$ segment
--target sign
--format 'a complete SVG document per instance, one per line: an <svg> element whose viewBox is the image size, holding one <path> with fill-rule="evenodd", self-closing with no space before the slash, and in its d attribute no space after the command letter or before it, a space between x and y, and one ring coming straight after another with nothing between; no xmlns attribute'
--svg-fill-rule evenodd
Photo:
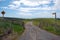
<svg viewBox="0 0 60 40"><path fill-rule="evenodd" d="M56 15L56 13L53 13L53 15Z"/></svg>

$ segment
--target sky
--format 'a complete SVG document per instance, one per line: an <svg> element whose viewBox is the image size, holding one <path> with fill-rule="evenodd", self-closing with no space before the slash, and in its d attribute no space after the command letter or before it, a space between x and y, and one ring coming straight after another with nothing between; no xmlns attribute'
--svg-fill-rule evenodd
<svg viewBox="0 0 60 40"><path fill-rule="evenodd" d="M54 18L54 14L53 16L52 13L56 13L57 14L57 18L60 18L60 0L0 0L0 17L2 17L1 11L5 10L3 11L7 12L5 13L5 17L9 17L20 18Z"/></svg>

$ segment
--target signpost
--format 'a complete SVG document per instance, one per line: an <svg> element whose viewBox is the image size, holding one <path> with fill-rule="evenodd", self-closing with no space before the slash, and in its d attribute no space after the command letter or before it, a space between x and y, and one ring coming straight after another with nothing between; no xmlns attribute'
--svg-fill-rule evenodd
<svg viewBox="0 0 60 40"><path fill-rule="evenodd" d="M56 19L56 13L53 13L54 16L55 14L55 21Z"/></svg>
<svg viewBox="0 0 60 40"><path fill-rule="evenodd" d="M2 11L1 13L3 16L1 17L4 17L5 11Z"/></svg>
<svg viewBox="0 0 60 40"><path fill-rule="evenodd" d="M56 26L57 28L56 23L57 25L56 20L57 22L56 17L56 13L53 13L54 16L55 14L55 25L54 23L55 27L55 32L56 30Z"/></svg>

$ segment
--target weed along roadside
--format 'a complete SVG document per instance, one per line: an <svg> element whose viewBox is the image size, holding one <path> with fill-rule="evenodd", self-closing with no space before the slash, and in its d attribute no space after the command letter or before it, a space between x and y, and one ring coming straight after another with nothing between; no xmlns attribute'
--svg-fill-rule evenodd
<svg viewBox="0 0 60 40"><path fill-rule="evenodd" d="M0 40L14 40L23 33L25 28L24 27L24 23L21 21L23 20L11 18L3 18L5 19L0 19ZM4 20L4 21L3 22L3 20ZM22 24L22 25L21 26L21 24Z"/></svg>
<svg viewBox="0 0 60 40"><path fill-rule="evenodd" d="M41 28L42 29L52 33L56 35L60 36L60 20L56 19L57 21L55 23L55 20L51 18L44 18L46 19L42 18L40 19L33 19L35 20L31 19L33 20L33 24Z"/></svg>

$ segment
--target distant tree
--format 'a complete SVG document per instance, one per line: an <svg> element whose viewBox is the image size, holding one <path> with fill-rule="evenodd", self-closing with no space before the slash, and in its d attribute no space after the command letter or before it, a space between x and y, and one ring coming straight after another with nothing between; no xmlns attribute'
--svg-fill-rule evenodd
<svg viewBox="0 0 60 40"><path fill-rule="evenodd" d="M5 11L3 11L1 12L2 16L3 17L4 17Z"/></svg>

